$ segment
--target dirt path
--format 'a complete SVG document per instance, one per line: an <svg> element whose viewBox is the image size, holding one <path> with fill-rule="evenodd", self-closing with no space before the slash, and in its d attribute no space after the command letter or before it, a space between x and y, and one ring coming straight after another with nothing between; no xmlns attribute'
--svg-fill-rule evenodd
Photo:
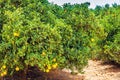
<svg viewBox="0 0 120 80"><path fill-rule="evenodd" d="M120 66L116 66L112 64L106 64L108 63L104 64L100 61L94 61L90 60L88 66L84 69L85 73L84 72L85 80L120 80Z"/></svg>

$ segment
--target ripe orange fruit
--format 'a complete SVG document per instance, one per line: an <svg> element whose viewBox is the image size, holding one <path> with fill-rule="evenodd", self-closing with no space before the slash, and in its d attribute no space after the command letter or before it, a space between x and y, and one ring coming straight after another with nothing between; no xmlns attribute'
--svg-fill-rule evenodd
<svg viewBox="0 0 120 80"><path fill-rule="evenodd" d="M3 75L5 74L1 73L1 77L5 76Z"/></svg>
<svg viewBox="0 0 120 80"><path fill-rule="evenodd" d="M4 70L3 75L7 75L7 71L5 71Z"/></svg>
<svg viewBox="0 0 120 80"><path fill-rule="evenodd" d="M57 68L58 64L56 63L52 65L52 68L55 68L53 69Z"/></svg>
<svg viewBox="0 0 120 80"><path fill-rule="evenodd" d="M47 54L44 52L42 52L42 56L45 56Z"/></svg>
<svg viewBox="0 0 120 80"><path fill-rule="evenodd" d="M56 59L54 57L53 62L56 62Z"/></svg>
<svg viewBox="0 0 120 80"><path fill-rule="evenodd" d="M5 69L6 67L6 65L3 65L2 68Z"/></svg>
<svg viewBox="0 0 120 80"><path fill-rule="evenodd" d="M94 42L95 41L92 37L91 41Z"/></svg>
<svg viewBox="0 0 120 80"><path fill-rule="evenodd" d="M48 73L48 72L51 70L47 69L44 71Z"/></svg>
<svg viewBox="0 0 120 80"><path fill-rule="evenodd" d="M18 71L19 71L19 67L16 67L15 70Z"/></svg>
<svg viewBox="0 0 120 80"><path fill-rule="evenodd" d="M14 34L12 34L16 37L19 37L20 34L18 32L14 32Z"/></svg>

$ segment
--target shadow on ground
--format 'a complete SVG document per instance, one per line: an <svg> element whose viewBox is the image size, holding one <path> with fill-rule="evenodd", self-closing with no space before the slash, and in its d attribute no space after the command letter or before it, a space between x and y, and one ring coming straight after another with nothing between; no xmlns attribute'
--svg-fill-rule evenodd
<svg viewBox="0 0 120 80"><path fill-rule="evenodd" d="M46 73L39 71L39 69L35 67L30 67L32 68L29 68L26 77L22 71L17 73L12 76L1 78L0 80L84 80L84 76L80 75L73 75L67 72L65 72L61 70L55 69L57 70L52 70L51 72L47 73Z"/></svg>
<svg viewBox="0 0 120 80"><path fill-rule="evenodd" d="M101 64L104 65L110 65L112 66L104 69L108 72L117 72L115 73L120 72L120 64L118 64L113 61L109 62L105 62Z"/></svg>

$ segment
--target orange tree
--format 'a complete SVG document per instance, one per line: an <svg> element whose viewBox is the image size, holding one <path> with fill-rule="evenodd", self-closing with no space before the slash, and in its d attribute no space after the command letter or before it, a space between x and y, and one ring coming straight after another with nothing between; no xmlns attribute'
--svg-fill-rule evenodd
<svg viewBox="0 0 120 80"><path fill-rule="evenodd" d="M47 2L47 0L44 4L43 1L36 0L38 1L30 0L32 1L27 0L21 1L22 0L15 1L17 0L9 0L7 1L2 1L1 3L3 11L4 20L1 21L3 21L1 27L2 27L1 34L2 40L0 44L0 67L1 65L0 72L1 76L12 74L16 71L22 70L28 67L29 66L38 66L40 70L45 71L43 72L48 72L52 69L59 67L57 66L62 66L62 63L63 65L65 61L65 57L61 55L65 52L63 52L62 44L62 37L58 28L50 24L51 23L48 18L48 14L53 14L46 10L47 9L45 4L49 4ZM61 22L65 28L67 28L67 26L63 23ZM72 32L70 31L72 30L68 30L68 33ZM68 35L69 36L67 33L66 36Z"/></svg>
<svg viewBox="0 0 120 80"><path fill-rule="evenodd" d="M1 30L0 37L1 35L0 50L0 75L3 76L7 75L11 75L15 72L21 70L25 70L29 66L37 66L41 71L48 72L52 69L59 68L69 67L74 66L78 69L81 70L87 63L88 58L87 57L89 52L89 48L85 45L89 42L89 39L86 34L78 33L76 35L74 28L71 27L71 25L66 23L65 20L57 16L57 13L53 13L55 12L53 11L58 9L55 9L52 10L53 4L49 4L47 0L1 0L0 3L0 12L3 14L0 14L1 19L0 22ZM79 38L81 38L80 41L82 42L79 42ZM82 46L84 43L85 48ZM60 8L63 12L62 8ZM85 37L85 42L84 40Z"/></svg>
<svg viewBox="0 0 120 80"><path fill-rule="evenodd" d="M104 26L104 31L105 29L106 36L102 41L101 46L100 44L102 51L100 55L103 60L108 61L113 61L117 63L120 63L120 54L119 56L120 52L120 19L119 21L120 15L120 6L116 4L114 4L113 7L109 7L109 5L106 5L106 6L102 8L101 14L99 14L100 19L101 18L99 22Z"/></svg>
<svg viewBox="0 0 120 80"><path fill-rule="evenodd" d="M85 2L87 3L79 4L73 4L75 5L66 4L62 7L64 7L64 11L65 11L63 14L65 21L67 24L71 25L71 26L73 30L73 36L70 43L69 44L70 47L68 51L70 55L74 56L76 53L76 57L72 57L72 60L70 56L68 56L71 61L70 64L73 61L74 66L75 65L79 64L77 65L84 64L82 65L77 67L83 67L83 65L87 64L87 61L82 59L81 61L81 58L87 59L90 58L97 58L95 57L99 55L98 54L101 50L100 46L99 45L101 41L101 39L104 39L105 38L104 27L100 24L99 20L95 15L93 12L93 10L91 10L88 8L90 4L91 3ZM79 63L76 62L79 61ZM67 14L68 16L65 15ZM80 56L79 58L77 57ZM78 60L76 61L73 60Z"/></svg>

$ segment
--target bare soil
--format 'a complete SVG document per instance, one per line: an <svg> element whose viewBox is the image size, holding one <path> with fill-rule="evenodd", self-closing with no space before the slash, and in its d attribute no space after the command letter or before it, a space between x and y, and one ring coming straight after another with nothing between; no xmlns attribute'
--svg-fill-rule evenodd
<svg viewBox="0 0 120 80"><path fill-rule="evenodd" d="M90 60L88 65L84 70L85 74L84 72L85 80L120 80L120 65L110 62L111 63L104 63L101 61L96 61Z"/></svg>

